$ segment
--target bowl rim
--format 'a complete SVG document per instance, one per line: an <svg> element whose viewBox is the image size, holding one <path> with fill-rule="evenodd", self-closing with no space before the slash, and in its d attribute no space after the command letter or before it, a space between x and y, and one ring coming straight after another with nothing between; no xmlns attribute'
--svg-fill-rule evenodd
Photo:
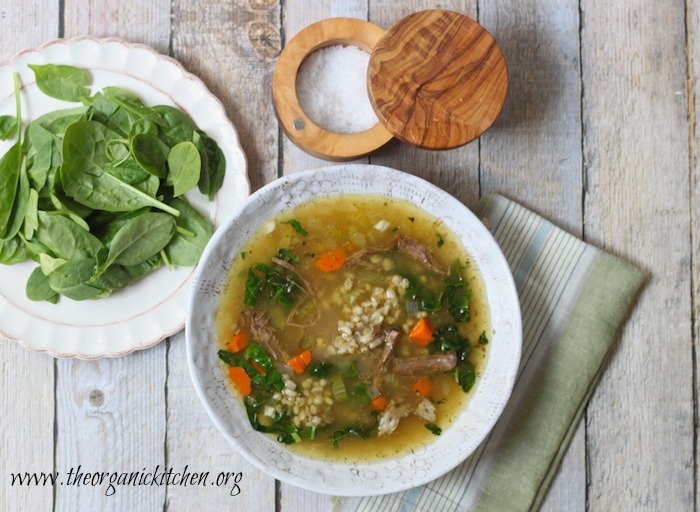
<svg viewBox="0 0 700 512"><path fill-rule="evenodd" d="M469 208L447 192L420 177L388 167L368 164L336 164L283 176L260 188L239 205L215 232L206 248L196 269L187 309L185 331L186 355L190 376L198 396L212 422L236 451L257 468L280 481L319 493L343 496L371 496L403 491L429 482L449 472L468 458L489 435L511 396L519 366L522 347L522 324L518 295L510 268L500 248L487 228ZM199 328L201 317L198 309L206 294L220 294L222 278L215 282L209 281L207 275L223 268L213 269L211 261L219 247L230 236L242 237L241 245L269 219L305 201L291 193L309 193L309 198L321 195L339 195L346 192L337 189L338 184L356 180L371 185L380 175L383 183L393 183L388 188L406 186L437 203L454 208L463 216L457 222L465 224L484 246L489 261L475 255L474 247L466 247L471 257L480 268L491 313L491 329L495 328L492 307L503 308L510 313L506 334L496 331L489 348L488 358L467 405L447 431L452 437L444 442L445 433L428 444L392 459L366 462L336 462L311 458L290 450L268 436L253 430L243 410L247 430L232 432L232 427L212 400L222 400L226 407L242 409L240 399L225 389L228 396L222 396L221 389L214 389L201 373L202 355L196 352L206 341L202 342L203 330ZM371 478L360 477L384 470L406 472L420 460L432 460L427 453L434 447L457 439L468 432L468 447L459 446L452 460L440 460L439 467L417 470L412 478L392 479L377 478L378 484L374 486ZM478 399L486 393L480 383L498 377L499 389L489 389L488 398L494 407L487 411L476 410L478 422L462 429L461 423ZM269 196L279 200L271 206L275 210L262 218L256 217L246 236L231 234L236 225L249 212L261 207ZM499 281L495 288L503 293L495 298L488 296L491 284L483 274L484 267L496 275ZM352 477L348 482L338 477L330 483L321 478L328 467ZM493 351L502 356L500 374L493 377L494 365L491 361ZM265 464L258 452L266 451L268 457L280 457L277 464ZM294 464L309 464L309 471L299 475L291 469ZM388 195L369 188L352 194ZM432 216L440 218L439 214L413 202ZM251 452L250 442L265 444ZM236 247L228 248L228 254L238 255ZM218 347L209 341L214 355ZM304 189L309 183L315 184L308 190ZM222 376L208 375L215 380ZM453 433L456 424L461 430Z"/></svg>

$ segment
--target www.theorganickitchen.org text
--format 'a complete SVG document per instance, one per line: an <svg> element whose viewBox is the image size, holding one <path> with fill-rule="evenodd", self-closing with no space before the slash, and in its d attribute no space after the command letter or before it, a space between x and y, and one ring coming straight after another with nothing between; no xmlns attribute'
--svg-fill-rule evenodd
<svg viewBox="0 0 700 512"><path fill-rule="evenodd" d="M158 464L154 469L150 470L144 467L140 470L120 472L116 471L86 471L79 465L75 468L71 467L68 471L38 472L19 472L10 474L10 486L37 487L56 486L99 487L104 488L104 496L115 496L119 487L157 486L203 487L207 486L227 488L229 496L238 496L241 492L242 472L232 472L222 471L216 474L207 471L203 472L191 471L186 464L183 469L177 470L170 467L162 467Z"/></svg>

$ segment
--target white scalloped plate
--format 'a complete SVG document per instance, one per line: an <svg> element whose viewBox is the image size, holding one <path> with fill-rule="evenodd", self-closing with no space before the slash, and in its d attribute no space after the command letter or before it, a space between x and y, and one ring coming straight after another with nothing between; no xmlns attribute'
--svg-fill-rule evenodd
<svg viewBox="0 0 700 512"><path fill-rule="evenodd" d="M522 328L518 296L508 264L491 234L476 216L454 197L418 177L382 166L354 164L344 164L294 174L278 179L251 195L244 205L236 211L214 236L206 248L196 272L194 287L187 313L186 334L188 366L195 388L213 422L229 442L253 464L279 480L317 492L342 496L367 496L397 492L427 483L450 471L467 458L487 436L505 407L512 391L521 353ZM487 361L467 404L454 423L428 445L414 449L401 457L373 462L330 462L306 457L252 428L242 403L231 392L217 355L215 317L232 259L236 257L249 237L270 218L318 196L325 197L358 193L394 197L410 201L432 215L441 219L467 249L480 271L486 291L492 329Z"/></svg>
<svg viewBox="0 0 700 512"><path fill-rule="evenodd" d="M12 74L20 73L22 114L24 124L46 112L77 105L49 98L37 89L33 73L26 64L67 64L87 69L91 72L94 92L108 85L123 87L137 93L147 105L164 104L174 105L187 113L201 129L217 141L226 157L226 176L223 185L213 202L207 203L199 192L188 193L188 198L218 226L250 193L245 158L236 130L228 118L220 101L210 93L202 81L188 72L174 59L161 55L149 47L114 39L81 38L51 41L37 48L21 52L0 66L0 115L15 113L15 105ZM104 299L76 302L62 297L57 305L27 300L25 293L25 283L35 264L29 261L18 265L0 265L0 335L17 341L31 350L44 351L56 357L95 358L105 356L122 356L134 350L147 348L183 328L193 268L182 268L171 271L162 268L126 289ZM13 141L0 141L0 154L5 154Z"/></svg>

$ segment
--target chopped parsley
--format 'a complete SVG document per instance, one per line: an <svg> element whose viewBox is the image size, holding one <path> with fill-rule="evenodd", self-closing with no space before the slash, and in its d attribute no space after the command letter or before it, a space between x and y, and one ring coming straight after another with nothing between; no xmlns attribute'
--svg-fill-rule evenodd
<svg viewBox="0 0 700 512"><path fill-rule="evenodd" d="M444 244L444 239L441 233L438 232L437 235L437 248L441 248Z"/></svg>
<svg viewBox="0 0 700 512"><path fill-rule="evenodd" d="M303 236L307 236L308 232L304 229L300 222L296 219L292 219L286 222L286 224L288 224L292 226L296 232L302 235Z"/></svg>
<svg viewBox="0 0 700 512"><path fill-rule="evenodd" d="M485 331L483 331L479 337L477 343L480 345L487 345L489 342L489 340L487 336Z"/></svg>
<svg viewBox="0 0 700 512"><path fill-rule="evenodd" d="M433 434L437 436L441 435L442 431L440 427L433 423L428 423L424 426L429 430L433 433Z"/></svg>
<svg viewBox="0 0 700 512"><path fill-rule="evenodd" d="M300 259L294 252L290 250L285 248L280 248L277 254L277 258L284 261L288 263L295 264L299 263Z"/></svg>

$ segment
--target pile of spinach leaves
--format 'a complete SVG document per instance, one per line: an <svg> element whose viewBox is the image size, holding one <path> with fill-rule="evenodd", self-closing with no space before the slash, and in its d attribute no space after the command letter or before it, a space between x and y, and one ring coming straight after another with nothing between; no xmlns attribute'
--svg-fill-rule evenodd
<svg viewBox="0 0 700 512"><path fill-rule="evenodd" d="M69 65L28 65L34 71L37 87L46 95L63 101L80 102L79 106L49 112L32 121L22 133L19 77L15 75L16 116L0 116L0 138L17 137L17 141L0 160L0 264L15 264L30 258L39 264L28 279L26 290L29 299L56 302L61 294L76 301L101 298L127 286L161 266L191 266L197 263L212 232L212 225L187 200L183 194L196 187L208 200L212 199L223 183L225 168L225 157L219 146L182 111L166 105L148 107L133 92L117 87L107 87L93 94L88 90L92 79L86 70Z"/></svg>

